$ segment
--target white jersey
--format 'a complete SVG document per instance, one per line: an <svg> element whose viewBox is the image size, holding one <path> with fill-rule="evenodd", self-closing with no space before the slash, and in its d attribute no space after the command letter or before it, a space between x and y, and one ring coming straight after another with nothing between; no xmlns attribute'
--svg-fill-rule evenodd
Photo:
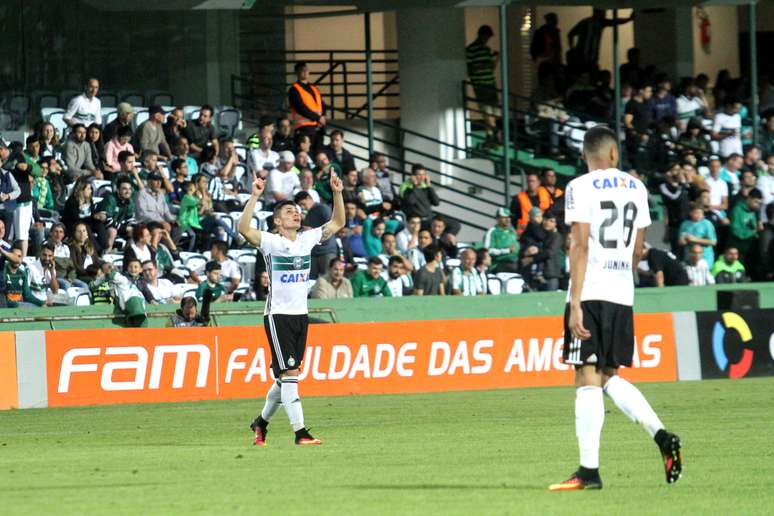
<svg viewBox="0 0 774 516"><path fill-rule="evenodd" d="M574 222L590 223L588 258L581 297L581 301L598 300L629 306L633 305L634 290L632 266L633 254L637 230L651 225L648 203L648 193L642 182L626 173L616 169L596 170L572 180L567 187L565 195L566 212L565 219L568 225ZM570 301L570 288L566 299Z"/></svg>
<svg viewBox="0 0 774 516"><path fill-rule="evenodd" d="M311 262L311 251L314 246L320 243L323 229L319 227L298 233L295 242L279 235L267 232L261 232L261 240L260 249L265 259L270 281L269 292L265 307L265 314L283 314L298 315L308 313L307 302L307 281L309 277Z"/></svg>

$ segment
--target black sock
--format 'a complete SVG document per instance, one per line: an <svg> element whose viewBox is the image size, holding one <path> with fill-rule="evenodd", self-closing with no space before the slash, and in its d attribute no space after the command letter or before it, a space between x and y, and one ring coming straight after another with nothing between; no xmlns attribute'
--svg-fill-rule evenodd
<svg viewBox="0 0 774 516"><path fill-rule="evenodd" d="M309 433L305 427L295 431L295 432L296 437L300 437L305 436Z"/></svg>
<svg viewBox="0 0 774 516"><path fill-rule="evenodd" d="M577 472L578 477L584 480L594 480L599 478L599 472L598 468L586 468L580 465Z"/></svg>
<svg viewBox="0 0 774 516"><path fill-rule="evenodd" d="M665 429L659 429L654 436L654 440L659 447L659 448L663 448L666 441L668 437L668 434Z"/></svg>
<svg viewBox="0 0 774 516"><path fill-rule="evenodd" d="M256 420L256 424L262 428L264 429L268 426L269 422L263 419L261 415L260 414Z"/></svg>

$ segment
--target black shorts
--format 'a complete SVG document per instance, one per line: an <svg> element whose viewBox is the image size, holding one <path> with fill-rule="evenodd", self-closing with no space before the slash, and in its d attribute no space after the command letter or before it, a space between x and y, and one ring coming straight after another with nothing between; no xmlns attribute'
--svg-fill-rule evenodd
<svg viewBox="0 0 774 516"><path fill-rule="evenodd" d="M633 314L632 307L604 301L581 301L583 316L583 325L591 334L590 338L582 341L573 337L569 328L570 304L566 305L564 320L564 339L563 358L564 362L578 367L582 365L595 365L597 369L631 367L634 350Z"/></svg>
<svg viewBox="0 0 774 516"><path fill-rule="evenodd" d="M474 93L477 102L482 105L493 106L498 106L498 92L494 86L484 85L473 85Z"/></svg>
<svg viewBox="0 0 774 516"><path fill-rule="evenodd" d="M305 353L308 325L308 315L271 314L264 316L264 325L268 340L272 358L271 368L276 378L289 369L299 369Z"/></svg>

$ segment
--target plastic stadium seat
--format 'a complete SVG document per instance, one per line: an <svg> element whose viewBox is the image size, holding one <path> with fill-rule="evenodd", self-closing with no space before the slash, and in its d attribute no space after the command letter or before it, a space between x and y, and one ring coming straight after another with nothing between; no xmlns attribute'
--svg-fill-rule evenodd
<svg viewBox="0 0 774 516"><path fill-rule="evenodd" d="M366 270L367 268L367 258L361 257L353 257L353 263L357 266L358 270Z"/></svg>
<svg viewBox="0 0 774 516"><path fill-rule="evenodd" d="M114 107L107 107L103 105L101 108L101 113L103 125L105 125L110 122L106 121L110 114L116 114L117 117L117 109Z"/></svg>
<svg viewBox="0 0 774 516"><path fill-rule="evenodd" d="M238 257L237 262L240 268L242 275L242 282L249 284L251 284L254 278L255 269L255 265L257 260L256 256L252 254L245 254Z"/></svg>
<svg viewBox="0 0 774 516"><path fill-rule="evenodd" d="M49 121L51 116L55 113L61 112L64 115L65 111L58 107L41 107L41 118L45 121Z"/></svg>
<svg viewBox="0 0 774 516"><path fill-rule="evenodd" d="M152 91L147 93L148 104L151 105L174 106L174 99L173 95L169 92L165 91Z"/></svg>
<svg viewBox="0 0 774 516"><path fill-rule="evenodd" d="M71 100L75 97L79 95L84 92L81 90L68 89L60 92L60 100L61 98L60 106L66 108L69 104Z"/></svg>
<svg viewBox="0 0 774 516"><path fill-rule="evenodd" d="M233 170L234 176L237 182L241 184L243 180L247 174L247 166L241 163L234 164Z"/></svg>
<svg viewBox="0 0 774 516"><path fill-rule="evenodd" d="M32 100L30 96L23 94L18 94L10 97L7 104L8 110L12 113L16 127L19 127L25 124L32 107Z"/></svg>
<svg viewBox="0 0 774 516"><path fill-rule="evenodd" d="M184 118L187 120L192 120L198 118L198 116L201 106L187 105L183 107L184 113Z"/></svg>
<svg viewBox="0 0 774 516"><path fill-rule="evenodd" d="M192 256L190 256L184 259L184 265L192 271L199 273L201 271L203 271L208 259L204 256L200 254L195 254ZM180 253L182 259L182 253Z"/></svg>
<svg viewBox="0 0 774 516"><path fill-rule="evenodd" d="M92 184L94 196L106 197L112 193L112 185L111 181L101 180L93 180Z"/></svg>
<svg viewBox="0 0 774 516"><path fill-rule="evenodd" d="M510 278L505 282L505 290L507 294L520 294L524 292L525 288L525 282L523 278L519 276Z"/></svg>
<svg viewBox="0 0 774 516"><path fill-rule="evenodd" d="M57 132L60 141L64 141L65 137L68 127L64 120L65 110L59 110L50 114L48 121L53 125Z"/></svg>
<svg viewBox="0 0 774 516"><path fill-rule="evenodd" d="M226 253L231 259L238 260L239 257L244 256L251 256L255 257L256 250L247 248L248 249L231 249Z"/></svg>
<svg viewBox="0 0 774 516"><path fill-rule="evenodd" d="M232 138L239 126L241 119L241 113L235 109L225 109L227 110L220 111L217 116L216 124L222 133L225 133L226 137Z"/></svg>
<svg viewBox="0 0 774 516"><path fill-rule="evenodd" d="M456 258L454 259L451 258L446 260L446 267L450 269L460 267L461 265L461 260Z"/></svg>
<svg viewBox="0 0 774 516"><path fill-rule="evenodd" d="M92 304L92 302L91 297L89 293L79 293L75 298L75 300L74 305L79 306L88 306Z"/></svg>
<svg viewBox="0 0 774 516"><path fill-rule="evenodd" d="M235 151L237 155L239 158L240 162L245 163L247 160L248 150L246 146L242 145L235 145Z"/></svg>
<svg viewBox="0 0 774 516"><path fill-rule="evenodd" d="M35 95L36 99L36 103L41 110L45 108L59 108L59 95L55 93L51 92L37 92Z"/></svg>
<svg viewBox="0 0 774 516"><path fill-rule="evenodd" d="M487 285L489 294L494 295L499 295L503 292L502 284L501 280L497 276L493 275L487 275Z"/></svg>
<svg viewBox="0 0 774 516"><path fill-rule="evenodd" d="M100 92L98 98L100 99L102 108L116 108L119 102L118 95L108 92Z"/></svg>
<svg viewBox="0 0 774 516"><path fill-rule="evenodd" d="M8 131L13 130L16 126L14 121L14 117L12 113L5 111L0 111L0 131Z"/></svg>
<svg viewBox="0 0 774 516"><path fill-rule="evenodd" d="M145 105L145 98L143 94L139 92L124 92L121 98L122 102L127 102L134 107L141 106Z"/></svg>
<svg viewBox="0 0 774 516"><path fill-rule="evenodd" d="M103 256L103 260L107 262L114 263L120 260L122 260L123 256L124 255L112 253L114 254L104 254Z"/></svg>
<svg viewBox="0 0 774 516"><path fill-rule="evenodd" d="M134 116L132 120L133 130L136 130L143 122L147 121L150 115L148 109L144 108L140 108L135 110Z"/></svg>

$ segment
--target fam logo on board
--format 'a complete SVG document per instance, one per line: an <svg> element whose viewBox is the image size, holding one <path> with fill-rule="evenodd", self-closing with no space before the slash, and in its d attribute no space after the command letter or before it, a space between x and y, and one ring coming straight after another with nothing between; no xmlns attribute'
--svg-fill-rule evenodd
<svg viewBox="0 0 774 516"><path fill-rule="evenodd" d="M722 321L715 322L712 334L712 348L715 361L719 369L725 372L728 368L728 378L740 378L746 376L752 365L754 357L754 351L749 347L753 337L750 328L744 319L736 313L730 312L724 312L721 317ZM741 354L736 362L730 362L729 358L725 351L725 347L724 343L727 330L733 330L737 332L741 339L743 347Z"/></svg>

